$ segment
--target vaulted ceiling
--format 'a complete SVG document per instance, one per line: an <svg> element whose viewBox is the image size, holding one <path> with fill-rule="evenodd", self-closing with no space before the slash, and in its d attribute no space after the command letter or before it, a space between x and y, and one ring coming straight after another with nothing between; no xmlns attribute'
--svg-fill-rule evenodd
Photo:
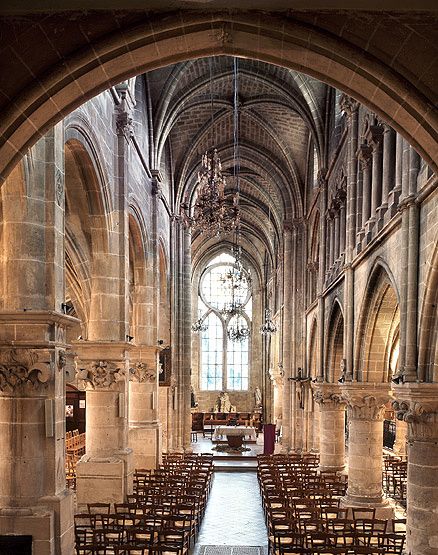
<svg viewBox="0 0 438 555"><path fill-rule="evenodd" d="M242 237L255 252L268 252L272 258L281 242L283 222L304 215L309 148L314 144L320 158L324 150L324 126L328 87L315 79L288 69L249 59L239 59L237 63L237 90L239 123L238 144L239 156L238 160ZM235 78L233 57L222 56L193 60L148 73L147 78L153 105L157 168L162 162L166 150L171 153L174 194L177 203L192 198L202 154L207 150L217 148L227 180L227 191L236 190L234 147L235 143L234 106ZM213 242L194 236L194 248L200 251Z"/></svg>

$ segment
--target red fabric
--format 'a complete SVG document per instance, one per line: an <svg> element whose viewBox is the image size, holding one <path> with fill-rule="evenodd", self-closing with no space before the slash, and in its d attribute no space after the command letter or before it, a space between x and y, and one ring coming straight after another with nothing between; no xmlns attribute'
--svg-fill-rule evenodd
<svg viewBox="0 0 438 555"><path fill-rule="evenodd" d="M273 454L275 445L275 434L276 428L275 424L263 424L264 442L264 454Z"/></svg>

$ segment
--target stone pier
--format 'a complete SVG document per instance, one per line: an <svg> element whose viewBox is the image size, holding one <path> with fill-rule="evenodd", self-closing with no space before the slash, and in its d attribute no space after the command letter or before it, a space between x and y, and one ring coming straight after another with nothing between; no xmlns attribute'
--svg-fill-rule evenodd
<svg viewBox="0 0 438 555"><path fill-rule="evenodd" d="M316 383L312 385L314 392L314 398L316 403L320 408L319 436L320 470L342 471L345 467L345 405L341 397L340 387L336 384L322 383Z"/></svg>
<svg viewBox="0 0 438 555"><path fill-rule="evenodd" d="M412 555L436 555L438 551L438 383L409 383L392 387L396 400L393 404L396 411L397 419L407 423L408 429L408 466L407 489L408 502L407 507L407 554Z"/></svg>
<svg viewBox="0 0 438 555"><path fill-rule="evenodd" d="M77 465L77 502L79 509L92 502L102 502L119 503L126 500L126 495L132 492L132 450L128 446L128 383L129 368L128 345L122 342L84 342L75 345L79 356L77 363L77 377L79 386L86 390L86 452Z"/></svg>
<svg viewBox="0 0 438 555"><path fill-rule="evenodd" d="M346 496L343 500L343 505L350 507L376 507L378 518L390 518L393 514L393 509L383 497L382 484L382 471L383 459L382 455L383 443L383 423L385 407L390 399L390 389L388 384L360 383L351 383L341 386L342 396L347 404L349 432L348 453L348 488Z"/></svg>

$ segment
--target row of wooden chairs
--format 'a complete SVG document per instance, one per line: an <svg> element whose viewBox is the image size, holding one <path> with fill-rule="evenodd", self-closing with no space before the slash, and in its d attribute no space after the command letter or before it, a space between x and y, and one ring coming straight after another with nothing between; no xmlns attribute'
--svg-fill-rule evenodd
<svg viewBox="0 0 438 555"><path fill-rule="evenodd" d="M314 458L307 461L294 455L270 456L258 457L258 476L268 531L270 553L281 555L289 553L374 553L402 554L405 538L405 520L392 520L388 526L387 521L376 519L376 509L348 509L340 506L341 498L345 495L347 484L346 477L332 472L318 472Z"/></svg>
<svg viewBox="0 0 438 555"><path fill-rule="evenodd" d="M75 515L76 555L121 555L135 553L135 555L148 553L185 555L195 541L205 510L208 494L211 486L212 460L209 456L197 456L178 457L178 462L172 457L166 458L160 468L154 471L137 469L134 475L134 493L127 497L127 502L114 504L102 503L89 504L87 513Z"/></svg>
<svg viewBox="0 0 438 555"><path fill-rule="evenodd" d="M385 455L384 458L383 474L382 476L383 488L386 494L403 504L406 504L407 482L407 459L393 455Z"/></svg>
<svg viewBox="0 0 438 555"><path fill-rule="evenodd" d="M78 460L81 456L85 454L85 433L80 433L77 429L66 433L65 443L66 447L66 453L74 457Z"/></svg>

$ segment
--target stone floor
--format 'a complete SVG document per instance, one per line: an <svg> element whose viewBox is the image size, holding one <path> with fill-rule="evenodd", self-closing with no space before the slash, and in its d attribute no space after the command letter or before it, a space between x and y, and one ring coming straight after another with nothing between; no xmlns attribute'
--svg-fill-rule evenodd
<svg viewBox="0 0 438 555"><path fill-rule="evenodd" d="M205 515L196 544L192 551L193 555L237 555L246 550L236 549L225 550L219 546L255 546L263 547L263 550L253 550L262 553L266 551L268 539L261 503L256 473L252 472L225 472L214 474L213 484Z"/></svg>

